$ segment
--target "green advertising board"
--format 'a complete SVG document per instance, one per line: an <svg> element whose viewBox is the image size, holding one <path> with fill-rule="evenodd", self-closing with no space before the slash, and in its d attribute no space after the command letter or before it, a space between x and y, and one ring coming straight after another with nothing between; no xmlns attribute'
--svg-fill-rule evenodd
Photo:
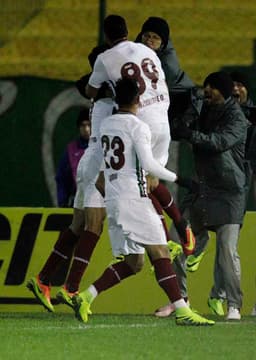
<svg viewBox="0 0 256 360"><path fill-rule="evenodd" d="M5 206L49 206L56 205L55 171L57 163L67 143L77 136L76 119L82 106L89 106L89 102L80 95L72 82L31 77L0 78L0 132L1 136L0 149L1 156L0 197L0 205Z"/></svg>

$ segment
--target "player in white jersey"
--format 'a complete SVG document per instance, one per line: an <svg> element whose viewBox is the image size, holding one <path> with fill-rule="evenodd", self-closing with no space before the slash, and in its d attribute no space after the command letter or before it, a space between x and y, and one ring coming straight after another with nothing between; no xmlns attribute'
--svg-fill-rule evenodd
<svg viewBox="0 0 256 360"><path fill-rule="evenodd" d="M142 44L136 43L124 39L97 57L92 74L89 80L89 85L87 88L89 96L94 97L96 94L94 90L100 88L104 82L110 80L114 83L122 77L133 78L137 80L140 90L140 105L137 116L149 125L152 135L152 148L154 156L162 165L166 165L168 158L168 152L170 140L170 132L168 118L169 96L164 74L161 65L160 61L155 52ZM112 31L111 26L113 25L106 21L105 24L107 32Z"/></svg>
<svg viewBox="0 0 256 360"><path fill-rule="evenodd" d="M166 239L162 224L150 200L147 195L146 176L145 170L158 177L172 182L177 180L177 175L161 166L153 157L151 146L151 134L149 126L136 117L139 101L139 89L135 80L124 78L117 82L116 89L116 101L119 106L118 113L104 119L101 126L101 140L104 154L105 164L104 174L105 178L105 197L113 255L121 253L125 254L124 260L109 266L100 278L91 285L88 289L72 298L76 316L81 322L87 322L91 304L99 293L112 287L125 279L141 270L144 260L144 252L147 252L155 270L155 275L159 285L176 306L176 324L181 325L213 325L214 321L207 320L191 310L181 296L175 273L173 271L169 256L169 251L166 243ZM131 190L127 193L127 187ZM125 205L122 199L125 198Z"/></svg>
<svg viewBox="0 0 256 360"><path fill-rule="evenodd" d="M134 43L127 40L128 33L125 21L123 18L117 15L109 15L104 21L104 29L106 41L112 47L97 57L95 64L86 89L87 96L94 98L97 96L99 89L103 83L110 80L114 83L120 78L127 78L136 79L140 90L140 104L138 112L138 117L149 125L152 136L152 151L155 158L161 165L165 166L168 160L170 139L170 132L167 112L169 105L169 98L168 91L160 61L156 54L153 50L142 44ZM168 214L172 218L181 239L183 250L187 255L193 253L195 240L191 229L188 225L185 219L183 219L168 190L163 184L159 184L158 178L151 177L147 180L151 191L150 197L155 207L164 220L160 204L164 198L167 208L169 209Z"/></svg>
<svg viewBox="0 0 256 360"><path fill-rule="evenodd" d="M87 156L83 156L80 160L77 171L77 176L76 180L77 188L74 204L74 211L71 225L61 233L51 253L46 262L37 276L32 278L28 283L28 287L35 295L40 302L48 311L53 312L54 310L50 297L50 283L52 278L62 263L69 261L74 251L73 260L66 280L64 285L56 295L59 302L72 306L71 298L78 290L81 279L88 265L94 249L98 241L103 229L103 224L105 217L105 206L103 198L95 186L95 181L101 165L103 161L103 157L99 137L99 129L102 118L113 113L113 101L106 92L106 89L101 89L101 97L95 101L91 111L91 133ZM103 47L95 47L89 56L90 61L92 66L98 53L106 49Z"/></svg>

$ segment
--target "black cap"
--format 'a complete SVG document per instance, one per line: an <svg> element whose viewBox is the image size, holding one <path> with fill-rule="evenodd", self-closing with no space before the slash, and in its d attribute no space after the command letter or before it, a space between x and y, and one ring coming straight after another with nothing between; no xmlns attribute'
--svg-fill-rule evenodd
<svg viewBox="0 0 256 360"><path fill-rule="evenodd" d="M232 96L233 85L233 81L230 75L227 73L223 71L218 71L220 72L214 72L208 75L204 81L203 85L205 88L208 84L209 85L213 88L218 89L225 99L226 99Z"/></svg>
<svg viewBox="0 0 256 360"><path fill-rule="evenodd" d="M162 18L158 17L149 17L144 23L142 27L141 33L149 32L153 32L160 36L162 40L163 46L164 47L166 47L168 43L170 30L169 31L169 26L167 22Z"/></svg>
<svg viewBox="0 0 256 360"><path fill-rule="evenodd" d="M105 18L104 23L104 31L107 37L112 41L114 41L122 38L127 36L128 35L128 31L125 19L122 17L118 15L110 15Z"/></svg>
<svg viewBox="0 0 256 360"><path fill-rule="evenodd" d="M244 88L245 87L248 91L250 87L249 85L249 81L247 75L241 72L237 71L234 71L230 73L230 75L233 81L236 82L243 84Z"/></svg>

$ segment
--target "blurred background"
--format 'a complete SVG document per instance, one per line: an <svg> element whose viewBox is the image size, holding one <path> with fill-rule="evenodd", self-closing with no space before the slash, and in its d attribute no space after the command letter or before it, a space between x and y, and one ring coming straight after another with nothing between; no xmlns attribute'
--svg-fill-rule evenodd
<svg viewBox="0 0 256 360"><path fill-rule="evenodd" d="M91 49L102 41L101 21L106 14L117 13L126 18L129 30L129 39L133 40L139 32L143 22L151 15L164 17L170 25L172 38L181 66L197 84L201 84L208 73L222 69L231 70L235 68L247 73L250 77L253 98L256 99L256 29L256 3L248 0L169 0L128 0L124 1L114 0L99 1L101 0L0 0L0 152L2 161L0 181L0 206L56 206L55 168L67 142L77 136L75 123L80 106L89 104L77 93L73 82L90 71L87 56ZM181 155L179 146L175 145L171 160L171 167L189 168L190 159ZM255 204L248 204L252 209Z"/></svg>

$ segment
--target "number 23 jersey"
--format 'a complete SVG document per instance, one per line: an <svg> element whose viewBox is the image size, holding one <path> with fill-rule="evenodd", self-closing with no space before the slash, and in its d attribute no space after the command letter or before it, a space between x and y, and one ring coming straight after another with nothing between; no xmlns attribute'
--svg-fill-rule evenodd
<svg viewBox="0 0 256 360"><path fill-rule="evenodd" d="M105 163L104 176L105 174L105 200L112 200L121 198L136 199L147 197L146 182L145 172L141 167L136 152L136 142L144 143L148 146L151 140L151 135L149 127L134 115L129 113L118 113L103 119L100 130L103 152Z"/></svg>

